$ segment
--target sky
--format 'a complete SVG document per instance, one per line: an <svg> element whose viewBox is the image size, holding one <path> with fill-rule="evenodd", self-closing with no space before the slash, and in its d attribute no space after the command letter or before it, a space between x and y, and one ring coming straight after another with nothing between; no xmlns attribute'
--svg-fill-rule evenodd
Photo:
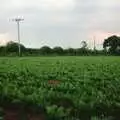
<svg viewBox="0 0 120 120"><path fill-rule="evenodd" d="M115 34L116 35L120 35L120 13L119 15L120 7L120 0L0 0L1 4L0 5L0 44L4 44L9 41L14 40L12 41L17 41L17 26L13 19L17 17L24 18L24 22L23 20L20 24L21 38L21 43L25 45L26 47L39 48L46 45L51 47L60 46L64 48L69 48L71 47L76 48L80 47L81 41L85 41L87 42L89 47L92 48L94 44L94 38L95 40L96 45L97 49L102 48L102 44L105 38Z"/></svg>

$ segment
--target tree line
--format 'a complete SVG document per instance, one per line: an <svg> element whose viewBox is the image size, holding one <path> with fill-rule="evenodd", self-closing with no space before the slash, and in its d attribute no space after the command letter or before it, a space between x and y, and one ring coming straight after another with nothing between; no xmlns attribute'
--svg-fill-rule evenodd
<svg viewBox="0 0 120 120"><path fill-rule="evenodd" d="M103 48L102 50L98 50L94 49L94 50L88 48L87 45L86 41L82 41L81 43L81 47L79 48L73 48L63 49L63 48L59 46L52 48L51 48L48 46L44 46L40 48L26 48L24 45L20 44L21 50L21 55L24 56L41 56L39 55L44 56L52 55L54 56L58 55L65 56L67 55L72 56L77 56L84 55L82 56L97 55L120 55L120 37L119 37L115 35L111 36L104 40L103 44ZM18 45L20 45L16 42L11 41L9 42L4 46L1 46L0 49L0 55L3 56L17 56L18 54Z"/></svg>

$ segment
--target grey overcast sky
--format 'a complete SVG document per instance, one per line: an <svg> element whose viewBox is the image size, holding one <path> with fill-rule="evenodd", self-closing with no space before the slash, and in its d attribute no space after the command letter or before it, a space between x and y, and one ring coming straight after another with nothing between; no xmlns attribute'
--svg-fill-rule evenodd
<svg viewBox="0 0 120 120"><path fill-rule="evenodd" d="M105 38L109 36L114 34L119 35L120 33L120 0L0 0L0 44L3 44L10 40L16 41L17 39L16 23L13 22L12 19L18 16L22 17L25 19L21 24L21 42L27 47L39 48L42 46L47 45L51 47L57 46L61 46L65 48L72 47L76 48L80 46L80 42L83 40L87 41L90 47L94 46L93 45L93 36L95 36L96 44L99 48Z"/></svg>

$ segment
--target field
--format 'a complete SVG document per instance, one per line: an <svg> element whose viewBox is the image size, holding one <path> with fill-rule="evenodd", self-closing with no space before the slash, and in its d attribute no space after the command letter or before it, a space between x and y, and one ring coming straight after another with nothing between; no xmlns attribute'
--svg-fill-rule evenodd
<svg viewBox="0 0 120 120"><path fill-rule="evenodd" d="M17 103L21 103L25 105L34 105L40 108L44 108L46 112L48 118L52 120L56 118L56 120L61 119L71 120L71 119L75 120L79 119L84 120L96 119L94 117L96 116L104 118L110 116L114 117L116 119L120 117L119 112L120 114L120 57L104 57L99 57L23 57L19 58L15 57L5 58L0 58L0 103L2 107L6 105L6 106L10 104Z"/></svg>

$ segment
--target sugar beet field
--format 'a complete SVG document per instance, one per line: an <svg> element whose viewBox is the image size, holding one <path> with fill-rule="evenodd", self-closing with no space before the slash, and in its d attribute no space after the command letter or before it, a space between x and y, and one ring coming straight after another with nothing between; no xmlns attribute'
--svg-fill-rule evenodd
<svg viewBox="0 0 120 120"><path fill-rule="evenodd" d="M8 120L7 118L14 117L9 120L17 120L17 115L19 116L19 120L119 120L120 116L119 114L120 112L120 57L22 57L20 58L14 57L6 58L0 58L0 118L3 119Z"/></svg>

